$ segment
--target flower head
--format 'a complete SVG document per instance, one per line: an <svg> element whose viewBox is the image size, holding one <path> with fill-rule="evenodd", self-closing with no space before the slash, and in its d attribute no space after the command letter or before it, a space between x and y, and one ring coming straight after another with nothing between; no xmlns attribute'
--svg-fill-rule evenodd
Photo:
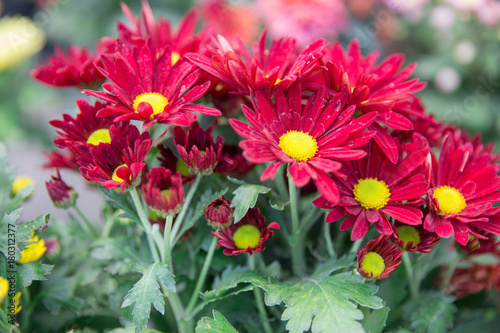
<svg viewBox="0 0 500 333"><path fill-rule="evenodd" d="M500 219L498 215L499 208L493 208L492 204L500 201L500 179L498 175L499 166L493 163L494 160L491 155L483 151L480 155L474 152L474 146L470 143L462 143L455 140L452 135L448 135L445 139L440 152L439 159L433 156L433 170L430 188L427 195L429 208L429 212L425 218L424 227L428 230L444 238L448 238L454 234L456 241L463 246L469 241L469 232L481 238L479 230L490 232L494 234L500 234Z"/></svg>
<svg viewBox="0 0 500 333"><path fill-rule="evenodd" d="M246 161L242 154L243 151L238 146L224 145L219 161L214 171L219 174L224 176L237 177L241 177L245 175L253 169L254 164Z"/></svg>
<svg viewBox="0 0 500 333"><path fill-rule="evenodd" d="M396 232L391 237L391 241L398 245L398 247L404 251L410 252L414 252L429 253L436 244L439 243L440 239L436 234L428 231L424 229L422 225L408 225L400 223L396 223Z"/></svg>
<svg viewBox="0 0 500 333"><path fill-rule="evenodd" d="M243 105L243 113L250 124L234 119L229 119L230 124L237 133L245 138L239 145L243 150L243 156L253 164L273 162L262 174L261 181L274 177L281 164L289 164L289 172L296 186L303 187L312 179L321 194L329 201L338 204L339 196L337 187L327 172L337 173L341 166L339 160L351 160L358 159L366 155L366 151L354 149L365 144L372 138L374 133L369 131L364 131L373 121L376 116L375 111L353 120L354 106L346 107L344 93L337 94L327 100L323 89L311 96L304 106L301 102L301 92L299 84L295 84L290 91L287 98L278 89L274 103L268 94L263 92L256 92L253 101L254 111Z"/></svg>
<svg viewBox="0 0 500 333"><path fill-rule="evenodd" d="M204 214L207 221L209 225L216 229L222 229L227 227L233 223L233 210L230 206L230 202L224 198L224 194L221 198L217 198L208 205L208 207L203 207Z"/></svg>
<svg viewBox="0 0 500 333"><path fill-rule="evenodd" d="M29 262L38 260L46 251L45 241L37 236L35 235L28 240L28 242L34 242L28 245L27 245L25 249L21 252L21 259L17 263L21 265Z"/></svg>
<svg viewBox="0 0 500 333"><path fill-rule="evenodd" d="M0 276L0 302L3 301L3 300L8 293L9 287L9 282L5 278Z"/></svg>
<svg viewBox="0 0 500 333"><path fill-rule="evenodd" d="M428 180L429 168L425 165L430 149L417 147L414 143L399 144L399 162L394 164L388 159L379 146L372 144L366 145L366 156L358 160L344 163L339 172L346 177L336 177L335 183L340 192L340 201L337 205L330 203L322 198L317 199L312 203L321 208L332 209L326 219L326 223L335 222L344 216L348 215L341 225L339 230L346 230L352 227L351 240L361 239L368 231L370 224L374 224L377 231L384 235L392 235L396 228L389 222L387 215L402 223L413 226L422 224L423 213L417 208L422 202L421 197L426 194L429 185Z"/></svg>
<svg viewBox="0 0 500 333"><path fill-rule="evenodd" d="M180 156L187 166L190 174L198 174L207 175L212 173L218 162L223 148L224 140L222 137L218 136L215 143L213 141L211 128L204 130L200 128L197 122L194 122L188 130L184 132L181 127L174 128L174 142L178 151Z"/></svg>
<svg viewBox="0 0 500 333"><path fill-rule="evenodd" d="M99 53L93 54L85 47L80 48L74 45L70 45L66 53L59 47L55 47L54 55L49 56L47 61L41 63L29 73L32 77L46 84L58 87L66 87L70 86L81 87L89 87L97 85L104 81L104 76L95 68L95 63L99 58Z"/></svg>
<svg viewBox="0 0 500 333"><path fill-rule="evenodd" d="M76 155L68 149L66 149L65 152L56 151L48 152L44 154L45 158L48 161L43 165L45 169L46 168L54 168L58 169L59 168L73 170L78 170L79 166L76 160Z"/></svg>
<svg viewBox="0 0 500 333"><path fill-rule="evenodd" d="M263 251L266 248L262 246L264 242L274 235L274 231L270 229L280 229L279 224L275 222L270 223L268 226L265 226L265 217L260 213L260 209L258 208L250 208L245 216L238 223L229 225L229 226L216 232L212 231L212 234L220 239L217 246L224 247L223 253L226 255L237 255L243 253L249 253L250 257L254 253Z"/></svg>
<svg viewBox="0 0 500 333"><path fill-rule="evenodd" d="M96 182L107 188L121 187L122 193L135 182L140 172L145 165L144 160L152 145L152 141L147 131L140 134L138 129L134 126L130 125L126 127L122 130L112 125L109 130L111 142L97 146L89 147L90 155L79 156L77 160L80 167L80 171L85 179L92 182Z"/></svg>
<svg viewBox="0 0 500 333"><path fill-rule="evenodd" d="M498 291L500 291L500 264L483 265L476 263L468 263L468 267L456 268L453 273L445 292L454 294L458 298L462 298L468 295L480 292L482 290L488 291L494 288Z"/></svg>
<svg viewBox="0 0 500 333"><path fill-rule="evenodd" d="M458 244L459 249L460 249L466 253L466 255L470 256L488 253L500 256L500 241L498 241L496 235L488 232L482 231L478 231L477 235L470 234L470 238L466 245L462 245Z"/></svg>
<svg viewBox="0 0 500 333"><path fill-rule="evenodd" d="M382 236L368 242L362 250L358 250L357 261L357 270L362 276L366 278L385 279L402 263L400 258L403 252L399 250L397 245L388 242L388 236Z"/></svg>
<svg viewBox="0 0 500 333"><path fill-rule="evenodd" d="M181 176L179 172L173 173L169 170L164 168L152 168L146 176L147 182L142 188L144 194L144 198L150 209L154 210L156 214L164 218L169 215L176 215L182 208L184 200L184 190L182 184Z"/></svg>
<svg viewBox="0 0 500 333"><path fill-rule="evenodd" d="M15 195L24 188L34 184L36 182L31 177L23 176L17 176L14 180L12 184L11 192L14 196Z"/></svg>
<svg viewBox="0 0 500 333"><path fill-rule="evenodd" d="M162 145L157 146L161 156L158 159L162 167L171 170L174 174L177 170L181 174L182 178L182 183L184 184L192 181L196 177L188 172L189 170L184 160L177 157L170 148Z"/></svg>
<svg viewBox="0 0 500 333"><path fill-rule="evenodd" d="M75 205L75 202L78 196L77 192L73 188L69 186L62 180L58 171L56 177L52 176L50 181L46 182L47 191L55 207L59 208L66 209Z"/></svg>

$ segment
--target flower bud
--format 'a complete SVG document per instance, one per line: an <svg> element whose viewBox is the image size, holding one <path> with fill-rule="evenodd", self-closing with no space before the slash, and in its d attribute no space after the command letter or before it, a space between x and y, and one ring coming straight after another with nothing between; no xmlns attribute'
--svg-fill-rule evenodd
<svg viewBox="0 0 500 333"><path fill-rule="evenodd" d="M230 206L230 202L224 198L224 194L221 198L217 198L209 204L207 208L203 208L205 216L209 225L216 229L221 229L226 227L232 224L233 220L233 214L232 209Z"/></svg>
<svg viewBox="0 0 500 333"><path fill-rule="evenodd" d="M46 187L49 195L55 207L63 209L69 208L75 205L75 202L78 196L78 194L74 191L72 187L68 186L61 178L58 171L57 177L52 176L52 180L46 183Z"/></svg>

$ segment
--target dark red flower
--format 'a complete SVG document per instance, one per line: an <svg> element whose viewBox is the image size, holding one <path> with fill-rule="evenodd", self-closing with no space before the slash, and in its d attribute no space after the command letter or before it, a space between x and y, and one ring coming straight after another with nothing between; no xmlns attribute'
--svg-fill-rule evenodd
<svg viewBox="0 0 500 333"><path fill-rule="evenodd" d="M224 140L222 137L218 136L215 143L213 141L211 128L204 130L200 128L198 123L194 122L186 132L180 127L174 128L174 144L175 144L180 156L187 166L190 174L198 174L207 175L212 173L219 160L223 148Z"/></svg>
<svg viewBox="0 0 500 333"><path fill-rule="evenodd" d="M260 213L260 209L257 207L255 208L250 208L245 216L238 222L216 232L212 231L213 235L219 238L218 244L215 246L224 247L223 254L228 255L237 255L243 253L249 253L250 257L254 253L264 251L265 247L262 246L264 242L274 235L274 231L270 229L280 229L279 223L273 222L266 226L265 225L265 217Z"/></svg>
<svg viewBox="0 0 500 333"><path fill-rule="evenodd" d="M430 210L425 219L424 226L428 231L435 232L439 237L448 238L454 234L455 238L459 244L464 245L469 241L469 232L480 238L479 230L490 232L494 234L500 234L500 220L498 216L499 208L493 208L492 204L500 201L500 179L497 175L500 167L493 163L493 159L490 154L484 152L480 154L475 153L473 144L456 142L452 135L448 135L444 141L438 159L433 154L431 187L428 192L428 203Z"/></svg>
<svg viewBox="0 0 500 333"><path fill-rule="evenodd" d="M438 243L439 243L440 239L436 234L428 231L424 229L422 225L416 225L412 226L400 223L395 224L397 230L391 237L391 241L396 244L401 250L409 252L413 252L430 253L433 247Z"/></svg>
<svg viewBox="0 0 500 333"><path fill-rule="evenodd" d="M283 164L287 164L295 185L303 188L312 178L319 191L325 198L333 203L338 203L339 197L337 186L327 174L328 172L337 173L341 166L338 160L351 160L358 159L366 155L366 151L353 149L366 144L373 136L374 132L364 131L373 121L376 116L375 111L353 120L354 106L346 107L345 93L340 93L326 101L325 91L321 90L311 96L304 107L301 102L302 97L299 83L290 88L287 99L279 89L276 93L274 103L267 92L256 92L253 101L254 111L243 105L243 113L250 124L234 119L229 119L230 124L237 133L247 139L240 142L240 147L244 150L243 155L247 160L253 163L273 162L262 174L261 180L273 179L279 167Z"/></svg>
<svg viewBox="0 0 500 333"><path fill-rule="evenodd" d="M255 165L246 161L242 155L243 151L238 146L224 145L219 161L214 171L219 174L224 176L235 177L242 177L252 170Z"/></svg>
<svg viewBox="0 0 500 333"><path fill-rule="evenodd" d="M80 171L85 179L92 182L96 182L107 188L121 187L122 193L135 182L145 164L144 160L152 145L152 141L147 131L141 134L135 126L130 125L122 130L112 125L109 130L111 140L111 144L101 144L97 146L89 147L90 155L78 156L77 161L80 166Z"/></svg>
<svg viewBox="0 0 500 333"><path fill-rule="evenodd" d="M30 75L35 79L52 86L61 87L75 86L76 87L89 87L97 85L104 81L104 77L96 68L94 64L99 58L99 54L93 54L85 47L80 48L74 45L68 47L67 54L59 47L55 47L54 55L49 56L47 61L40 63L37 68L31 70Z"/></svg>
<svg viewBox="0 0 500 333"><path fill-rule="evenodd" d="M147 43L140 48L136 47L130 48L118 39L114 55L106 54L101 57L102 65L97 68L104 76L112 82L103 84L104 88L111 93L89 90L83 90L86 94L99 98L111 104L97 112L99 117L117 116L113 121L132 120L144 121L143 127L147 127L156 122L161 123L188 126L197 118L194 112L214 116L221 115L220 111L203 105L188 104L202 96L211 84L207 82L200 86L194 86L201 74L201 70L191 63L181 60L172 65L172 53L169 47L157 49Z"/></svg>
<svg viewBox="0 0 500 333"><path fill-rule="evenodd" d="M75 192L73 188L69 186L62 180L60 176L59 171L57 171L57 176L51 176L51 180L45 183L46 185L47 191L55 207L63 209L66 209L75 205L76 200L78 196L77 192Z"/></svg>
<svg viewBox="0 0 500 333"><path fill-rule="evenodd" d="M167 169L174 173L177 171L181 174L182 178L182 183L184 184L192 181L195 177L194 175L190 174L187 166L185 162L177 157L170 148L162 145L157 146L161 156L158 159L162 167Z"/></svg>
<svg viewBox="0 0 500 333"><path fill-rule="evenodd" d="M386 127L399 130L410 130L414 128L408 116L426 116L420 109L412 107L412 102L415 98L414 93L423 89L427 85L417 79L408 80L417 65L413 64L401 69L405 57L401 54L395 54L383 60L380 64L376 64L379 54L376 50L365 57L361 55L359 42L353 39L345 53L340 43L335 42L325 57L327 71L322 72L319 87L325 86L335 92L343 91L349 95L348 103L356 106L356 110L363 114L368 112L377 111L378 115L375 122L369 129L377 132L374 139L393 163L397 161L398 154L397 147Z"/></svg>
<svg viewBox="0 0 500 333"><path fill-rule="evenodd" d="M169 170L164 168L152 168L146 176L147 182L142 188L144 194L143 196L150 209L154 210L156 214L164 218L169 215L176 215L182 208L184 200L184 189L182 185L181 176L179 172L173 173Z"/></svg>
<svg viewBox="0 0 500 333"><path fill-rule="evenodd" d="M480 292L482 290L488 291L494 288L498 291L500 291L500 264L483 265L476 263L469 263L469 267L463 268L456 268L446 289L446 292L454 294L458 298L462 298L468 295Z"/></svg>
<svg viewBox="0 0 500 333"><path fill-rule="evenodd" d="M69 150L65 150L64 152L56 151L48 152L44 153L44 156L47 161L43 166L45 168L57 168L75 170L75 171L79 169L79 166L76 160L76 156Z"/></svg>
<svg viewBox="0 0 500 333"><path fill-rule="evenodd" d="M228 227L233 221L233 210L230 206L230 202L224 198L224 194L221 198L217 198L208 205L208 207L203 207L204 214L207 221L209 225L216 229L222 229Z"/></svg>
<svg viewBox="0 0 500 333"><path fill-rule="evenodd" d="M381 235L376 239L369 241L362 250L358 250L357 259L357 270L364 278L386 279L402 262L400 258L403 252L399 250L397 245L389 242L388 241L389 236L385 236Z"/></svg>
<svg viewBox="0 0 500 333"><path fill-rule="evenodd" d="M417 208L422 202L422 196L426 194L429 186L428 180L429 166L424 163L427 159L429 154L429 148L419 148L415 143L398 144L400 160L394 165L377 145L370 143L366 149L366 156L358 160L344 163L339 172L346 177L336 177L335 183L340 193L340 202L335 205L320 197L312 203L321 208L332 209L326 219L327 223L334 222L347 215L349 216L341 223L340 230L346 230L352 227L351 240L359 240L367 233L371 223L373 223L378 232L384 235L392 235L395 227L388 220L387 215L405 224L412 225L418 225L422 224L423 213Z"/></svg>
<svg viewBox="0 0 500 333"><path fill-rule="evenodd" d="M458 244L458 247L468 255L468 256L488 253L500 256L500 241L498 241L496 235L488 232L482 231L477 231L478 237L470 233L470 238L467 244L463 245Z"/></svg>

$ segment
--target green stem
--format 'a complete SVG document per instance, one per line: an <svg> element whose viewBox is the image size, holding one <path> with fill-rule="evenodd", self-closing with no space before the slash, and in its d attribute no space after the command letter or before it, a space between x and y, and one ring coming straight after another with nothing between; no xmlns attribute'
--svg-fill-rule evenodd
<svg viewBox="0 0 500 333"><path fill-rule="evenodd" d="M290 206L292 221L292 240L291 244L292 250L292 257L293 269L296 275L302 275L303 271L302 270L303 255L302 246L300 238L301 228L300 230L299 222L297 200L297 194L296 187L291 176L288 171L289 196L290 202Z"/></svg>
<svg viewBox="0 0 500 333"><path fill-rule="evenodd" d="M359 248L363 240L363 238L360 239L355 241L352 245L349 251L350 253L353 252L355 253Z"/></svg>
<svg viewBox="0 0 500 333"><path fill-rule="evenodd" d="M332 240L331 238L330 229L330 223L323 223L323 229L326 245L329 256L332 257L336 254L335 253Z"/></svg>
<svg viewBox="0 0 500 333"><path fill-rule="evenodd" d="M134 186L130 191L134 204L143 228L145 232L148 243L154 262L158 263L162 262L158 253L158 249L155 245L151 232L151 228L149 226L149 222L144 210L142 203L138 195L136 188Z"/></svg>
<svg viewBox="0 0 500 333"><path fill-rule="evenodd" d="M418 295L418 287L415 280L413 272L412 264L408 252L404 251L402 256L403 262L407 276L408 281L409 285L410 294L412 298L413 299L417 299Z"/></svg>
<svg viewBox="0 0 500 333"><path fill-rule="evenodd" d="M168 215L165 222L164 237L164 253L163 257L164 261L167 265L169 265L171 271L173 272L173 268L170 262L171 253L170 242L170 235L172 227L173 220L173 216L172 215Z"/></svg>
<svg viewBox="0 0 500 333"><path fill-rule="evenodd" d="M185 321L185 312L179 297L178 294L171 291L162 284L161 286L163 293L167 298L172 309L178 328L178 333L191 333L190 329L186 326L189 324Z"/></svg>
<svg viewBox="0 0 500 333"><path fill-rule="evenodd" d="M85 216L81 210L76 206L73 206L73 207L75 211L78 215L88 231L96 238L98 235L98 234L94 227L90 222Z"/></svg>
<svg viewBox="0 0 500 333"><path fill-rule="evenodd" d="M283 175L283 167L285 167L285 164L278 169L276 179L275 177L275 182L277 186L277 188L281 198L284 200L286 200L287 196L287 191L284 180Z"/></svg>
<svg viewBox="0 0 500 333"><path fill-rule="evenodd" d="M101 238L108 238L113 227L115 221L115 217L113 216L109 218L108 218L104 225L101 235Z"/></svg>
<svg viewBox="0 0 500 333"><path fill-rule="evenodd" d="M269 319L267 314L265 305L263 299L262 290L261 292L260 288L254 286L253 290L255 302L257 306L258 311L261 318L261 322L266 333L273 333L273 330L269 322ZM253 256L249 256L248 261L249 267L251 271L255 271L255 260ZM256 255L255 253L254 256Z"/></svg>
<svg viewBox="0 0 500 333"><path fill-rule="evenodd" d="M446 272L445 277L441 286L441 290L445 290L449 283L451 279L452 275L454 271L457 266L461 256L457 253L457 254L451 263Z"/></svg>
<svg viewBox="0 0 500 333"><path fill-rule="evenodd" d="M188 317L195 306L197 301L199 297L199 294L204 283L215 251L217 241L217 237L213 237L201 272L194 290L187 307L186 310Z"/></svg>
<svg viewBox="0 0 500 333"><path fill-rule="evenodd" d="M186 197L182 210L176 218L176 222L172 229L172 231L170 235L170 239L171 247L175 246L176 241L175 240L178 233L182 225L185 216L188 210L193 197L198 187L200 182L203 177L202 175L198 174L195 179L190 188Z"/></svg>

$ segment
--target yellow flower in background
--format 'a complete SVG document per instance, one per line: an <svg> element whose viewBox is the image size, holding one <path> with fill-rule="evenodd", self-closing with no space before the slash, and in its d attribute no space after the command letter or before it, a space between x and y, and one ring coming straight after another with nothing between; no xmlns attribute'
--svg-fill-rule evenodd
<svg viewBox="0 0 500 333"><path fill-rule="evenodd" d="M14 296L15 308L15 312L13 313L17 314L21 311L22 307L18 304L20 303L19 300L21 296L21 291L20 291Z"/></svg>
<svg viewBox="0 0 500 333"><path fill-rule="evenodd" d="M8 282L5 278L1 277L0 278L0 302L4 299L8 292L9 287L9 283Z"/></svg>
<svg viewBox="0 0 500 333"><path fill-rule="evenodd" d="M16 16L14 17L4 17L0 19L0 72L6 69L10 68L31 56L39 52L43 47L45 43L45 32L40 28L28 17Z"/></svg>
<svg viewBox="0 0 500 333"><path fill-rule="evenodd" d="M22 189L34 183L34 181L32 178L25 176L20 176L16 177L12 185L12 189L11 191L13 195L15 195Z"/></svg>
<svg viewBox="0 0 500 333"><path fill-rule="evenodd" d="M28 240L28 241L33 242L37 242L27 245L26 247L21 253L22 256L20 261L17 263L21 265L29 262L38 260L46 251L47 249L45 245L45 241L37 236L33 236L33 237Z"/></svg>

